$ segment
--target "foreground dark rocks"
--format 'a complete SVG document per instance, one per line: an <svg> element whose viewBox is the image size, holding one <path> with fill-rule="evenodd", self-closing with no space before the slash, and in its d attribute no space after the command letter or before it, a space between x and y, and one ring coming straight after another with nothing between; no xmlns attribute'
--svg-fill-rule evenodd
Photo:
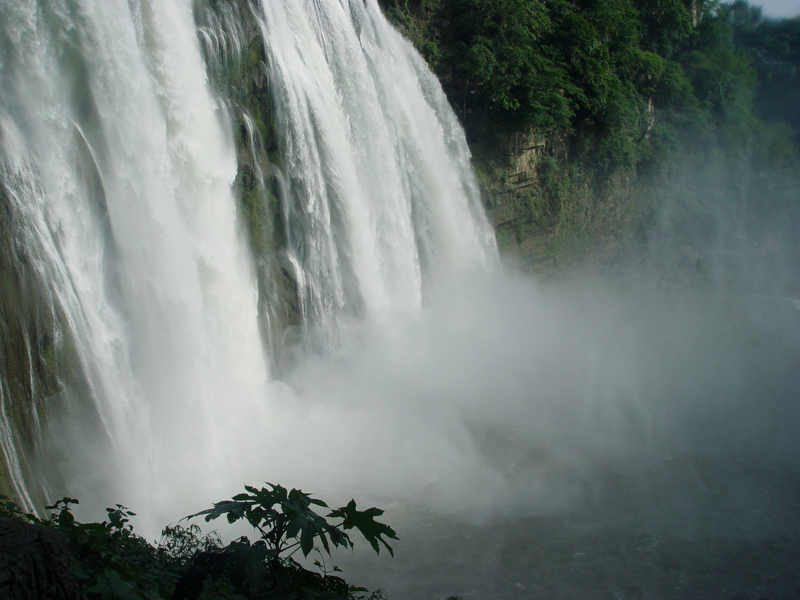
<svg viewBox="0 0 800 600"><path fill-rule="evenodd" d="M69 544L67 538L62 534L46 527L0 516L0 600L81 600L83 597L69 573Z"/></svg>

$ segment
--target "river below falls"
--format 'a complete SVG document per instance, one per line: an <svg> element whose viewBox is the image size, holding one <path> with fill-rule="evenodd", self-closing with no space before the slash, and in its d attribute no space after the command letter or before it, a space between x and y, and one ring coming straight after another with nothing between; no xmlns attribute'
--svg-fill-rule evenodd
<svg viewBox="0 0 800 600"><path fill-rule="evenodd" d="M800 475L796 468L750 456L683 455L629 473L610 468L598 469L594 489L587 489L584 501L560 514L529 516L500 515L476 522L433 512L400 507L390 513L402 540L396 546L396 557L370 555L364 543L350 556L336 556L334 561L351 581L372 589L384 587L390 599L429 599L459 596L465 599L650 599L793 600L800 596Z"/></svg>

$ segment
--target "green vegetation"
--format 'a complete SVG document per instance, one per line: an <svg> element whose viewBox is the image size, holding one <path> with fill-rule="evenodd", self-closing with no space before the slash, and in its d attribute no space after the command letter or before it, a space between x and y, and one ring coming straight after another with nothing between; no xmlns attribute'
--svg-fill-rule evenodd
<svg viewBox="0 0 800 600"><path fill-rule="evenodd" d="M757 75L757 81L754 102L759 116L766 121L783 121L791 127L795 139L800 141L800 18L775 21L763 19L760 8L750 6L742 0L738 0L729 5L734 44L746 51Z"/></svg>
<svg viewBox="0 0 800 600"><path fill-rule="evenodd" d="M531 261L589 255L626 248L639 241L669 238L696 246L733 235L719 231L720 218L741 235L762 241L768 229L773 238L790 238L789 224L800 203L800 161L797 144L800 134L800 20L769 21L743 0L728 4L707 0L382 0L387 15L416 44L438 76L466 131L501 246Z"/></svg>
<svg viewBox="0 0 800 600"><path fill-rule="evenodd" d="M693 37L691 10L680 0L639 1L629 0L600 0L572 2L558 0L407 0L401 4L396 0L385 0L386 13L418 46L440 78L473 143L482 143L490 131L512 132L532 128L551 134L624 134L640 123L648 101L660 87L663 93L675 93L688 87L678 59ZM602 160L625 160L623 149L609 148Z"/></svg>
<svg viewBox="0 0 800 600"><path fill-rule="evenodd" d="M69 541L70 573L88 600L183 600L260 598L266 600L325 600L350 599L379 600L385 597L382 591L372 592L351 585L332 573L340 571L337 567L327 570L322 561L315 562L321 572L307 570L292 558L298 549L306 558L313 552L330 555L331 547L352 548L353 543L346 530L357 529L378 553L381 544L392 554L386 539L398 539L389 526L374 520L384 512L376 508L359 511L352 500L345 506L332 511L324 518L313 507L328 509L327 504L296 489L288 490L279 485L268 484L266 488L245 487L246 491L186 519L204 515L208 521L224 515L230 524L244 518L262 538L252 543L245 536L224 546L216 533L202 536L198 525L165 527L159 544L155 546L133 532L129 518L135 514L122 505L107 509L108 519L101 523L78 523L70 507L79 501L67 497L48 507L51 516L45 520L26 513L6 497L0 495L0 516L23 520L55 529L65 535Z"/></svg>

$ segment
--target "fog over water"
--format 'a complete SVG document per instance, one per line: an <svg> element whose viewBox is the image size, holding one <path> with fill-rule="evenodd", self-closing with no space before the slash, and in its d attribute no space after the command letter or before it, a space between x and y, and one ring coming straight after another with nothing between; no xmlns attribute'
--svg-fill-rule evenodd
<svg viewBox="0 0 800 600"><path fill-rule="evenodd" d="M336 503L351 498L387 509L385 519L398 529L397 557L373 557L366 543L332 558L356 582L389 590L390 597L415 598L457 594L471 598L588 597L732 597L736 594L792 594L798 583L793 561L800 556L798 494L800 387L800 316L794 298L713 286L670 286L640 277L607 281L584 274L544 280L503 270L443 286L419 313L348 324L341 346L325 354L305 357L280 385L283 395L263 424L254 425L252 446L240 427L230 441L242 459L230 467L230 482L275 480L313 492Z"/></svg>
<svg viewBox="0 0 800 600"><path fill-rule="evenodd" d="M369 560L370 568L358 572L372 586L386 585L401 598L459 594L469 597L681 597L692 596L730 598L737 593L790 594L797 587L797 571L789 565L798 555L798 419L800 315L791 299L725 289L665 289L651 282L605 283L587 278L547 283L509 274L499 274L442 295L416 320L359 337L356 345L338 356L304 365L297 373L297 389L324 396L326 406L341 406L364 445L352 450L352 488L390 508L402 538L396 566L387 558ZM335 459L342 475L349 462Z"/></svg>

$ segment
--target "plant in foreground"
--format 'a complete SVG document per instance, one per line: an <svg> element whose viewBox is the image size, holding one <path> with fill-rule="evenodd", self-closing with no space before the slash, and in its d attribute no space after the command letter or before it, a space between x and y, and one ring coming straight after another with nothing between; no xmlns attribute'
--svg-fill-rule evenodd
<svg viewBox="0 0 800 600"><path fill-rule="evenodd" d="M225 515L229 524L244 519L257 530L261 538L253 543L245 536L224 546L215 532L202 537L197 525L165 527L160 545L154 546L133 532L128 518L135 514L122 505L107 509L108 519L100 523L79 523L70 509L78 500L65 498L47 507L52 512L47 520L25 513L6 497L0 495L0 515L58 529L68 538L70 547L70 572L88 600L226 600L252 599L267 600L381 600L386 598L381 590L369 594L366 589L352 586L342 579L317 562L322 573L307 570L291 557L299 550L307 557L313 551L330 554L331 546L349 548L354 546L347 530L357 529L379 554L381 544L393 555L388 539L398 539L392 528L374 519L384 513L375 507L360 512L352 500L345 506L331 511L324 517L315 512L314 507L329 509L327 504L301 491L267 483L265 488L244 487L246 491L185 519L204 516L207 522Z"/></svg>
<svg viewBox="0 0 800 600"><path fill-rule="evenodd" d="M201 553L196 556L197 570L178 584L193 588L207 579L210 574L218 579L225 572L237 592L248 594L267 593L276 598L354 597L365 594L366 590L350 586L342 579L327 572L321 564L315 563L323 569L323 574L308 571L291 558L299 549L306 558L314 549L322 554L317 542L329 556L332 547L350 548L354 545L346 530L357 529L378 553L382 544L393 556L393 550L386 539L399 539L391 527L374 519L384 513L375 507L359 512L354 500L322 517L313 507L329 509L326 503L296 489L289 490L279 485L268 483L260 489L245 485L246 492L234 496L231 500L215 503L213 508L191 515L187 519L204 516L206 521L214 520L224 515L230 524L244 518L260 535L261 539L252 544L246 537L233 542L220 553ZM185 595L187 600L198 596Z"/></svg>
<svg viewBox="0 0 800 600"><path fill-rule="evenodd" d="M330 544L346 548L354 546L345 530L357 529L379 555L381 543L393 555L393 550L384 538L398 539L393 529L387 525L374 520L385 511L374 507L363 511L357 510L355 501L351 500L348 504L329 513L326 518L342 519L339 523L333 524L315 512L314 507L329 508L326 503L296 489L288 490L282 486L266 483L270 487L258 489L245 485L246 493L235 495L232 500L215 503L213 508L191 515L187 519L204 515L207 522L225 515L229 523L244 519L259 532L270 557L279 560L281 554L290 550L289 557L299 548L306 557L315 547L315 540L319 539L326 553L330 554Z"/></svg>

